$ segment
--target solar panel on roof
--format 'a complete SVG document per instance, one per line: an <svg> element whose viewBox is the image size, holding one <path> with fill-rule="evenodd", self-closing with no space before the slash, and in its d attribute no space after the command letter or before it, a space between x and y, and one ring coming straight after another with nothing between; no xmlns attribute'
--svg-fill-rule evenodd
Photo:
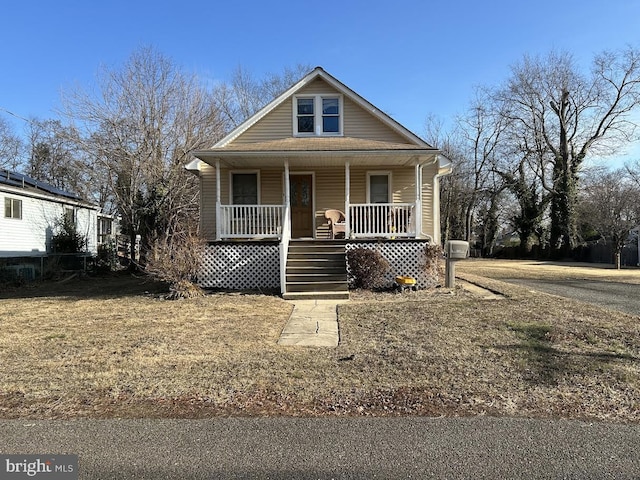
<svg viewBox="0 0 640 480"><path fill-rule="evenodd" d="M74 193L65 191L47 183L36 180L26 175L7 171L0 171L0 182L8 185L21 187L28 186L56 195L76 200L82 200L80 196Z"/></svg>

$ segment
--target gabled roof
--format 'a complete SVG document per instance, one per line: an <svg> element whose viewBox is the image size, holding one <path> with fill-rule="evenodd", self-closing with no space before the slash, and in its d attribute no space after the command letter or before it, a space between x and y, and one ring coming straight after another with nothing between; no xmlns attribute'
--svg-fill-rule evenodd
<svg viewBox="0 0 640 480"><path fill-rule="evenodd" d="M327 72L321 67L316 67L299 81L244 122L215 144L211 149L217 149L225 147L259 121L284 102L290 97L309 84L319 78L323 80L339 92L367 111L383 123L407 139L408 142L426 149L433 149L433 147L385 113L359 95Z"/></svg>

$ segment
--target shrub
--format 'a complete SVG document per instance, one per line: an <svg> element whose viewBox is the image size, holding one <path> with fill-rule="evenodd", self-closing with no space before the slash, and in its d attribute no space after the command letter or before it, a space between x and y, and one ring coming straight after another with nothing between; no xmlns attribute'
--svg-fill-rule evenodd
<svg viewBox="0 0 640 480"><path fill-rule="evenodd" d="M202 296L203 292L194 282L201 263L204 250L204 243L197 235L189 233L178 233L159 238L152 242L150 249L147 255L145 269L147 273L160 280L169 283L170 293L167 298L171 299L188 298Z"/></svg>
<svg viewBox="0 0 640 480"><path fill-rule="evenodd" d="M97 246L97 257L95 267L97 271L104 272L116 271L120 266L118 261L117 246L115 240L111 240Z"/></svg>
<svg viewBox="0 0 640 480"><path fill-rule="evenodd" d="M51 238L51 246L54 253L80 253L86 250L87 244L86 238L81 235L77 230L75 223L69 215L63 215L56 225L57 233Z"/></svg>
<svg viewBox="0 0 640 480"><path fill-rule="evenodd" d="M436 244L428 244L424 250L424 263L423 268L427 276L427 287L441 285L444 274L441 260L443 256L443 250L441 246Z"/></svg>
<svg viewBox="0 0 640 480"><path fill-rule="evenodd" d="M356 288L362 288L370 290L378 289L384 286L385 278L386 274L390 271L390 263L377 251L360 247L347 251L347 260L349 271L353 279L353 286Z"/></svg>

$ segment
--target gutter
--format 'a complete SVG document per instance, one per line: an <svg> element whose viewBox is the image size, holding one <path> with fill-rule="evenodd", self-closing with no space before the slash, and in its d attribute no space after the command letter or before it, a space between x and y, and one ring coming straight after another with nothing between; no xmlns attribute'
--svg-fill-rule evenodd
<svg viewBox="0 0 640 480"><path fill-rule="evenodd" d="M212 150L196 151L192 152L193 155L202 160L206 158L209 159L229 157L245 157L249 156L272 157L304 157L321 156L325 157L364 156L387 156L400 153L404 154L423 155L437 153L438 149L390 149L386 150L278 150L270 151L258 150L236 151L221 151L217 152Z"/></svg>

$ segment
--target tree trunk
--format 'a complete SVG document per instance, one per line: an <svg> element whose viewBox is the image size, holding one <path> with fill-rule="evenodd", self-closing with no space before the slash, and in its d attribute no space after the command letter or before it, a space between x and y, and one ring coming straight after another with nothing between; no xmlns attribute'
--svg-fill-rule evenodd
<svg viewBox="0 0 640 480"><path fill-rule="evenodd" d="M554 192L551 202L551 212L550 245L553 257L560 258L569 256L577 245L577 204L578 200L577 195L577 178L566 165L566 161L562 160L557 162L554 172Z"/></svg>

